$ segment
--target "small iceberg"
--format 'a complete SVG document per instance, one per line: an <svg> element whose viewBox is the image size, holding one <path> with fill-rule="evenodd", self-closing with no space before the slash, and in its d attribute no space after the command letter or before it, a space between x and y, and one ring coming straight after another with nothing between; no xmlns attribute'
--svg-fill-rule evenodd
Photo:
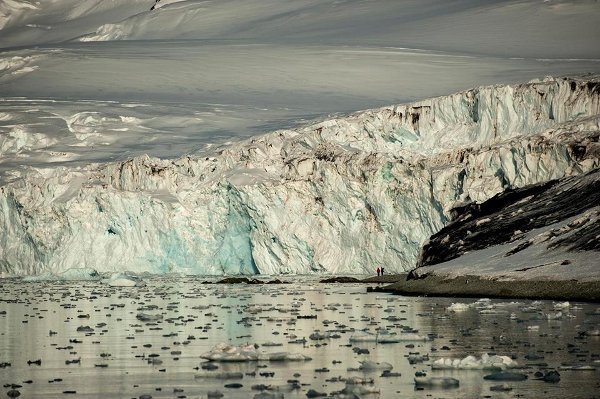
<svg viewBox="0 0 600 399"><path fill-rule="evenodd" d="M426 336L419 335L415 333L400 333L402 334L390 333L385 330L381 330L376 333L372 333L367 331L363 331L352 335L348 340L352 343L358 343L362 342L371 343L379 343L383 344L388 343L394 343L416 341L427 341L430 339Z"/></svg>
<svg viewBox="0 0 600 399"><path fill-rule="evenodd" d="M562 311L559 311L555 313L547 313L546 316L548 320L558 320L562 319L563 315Z"/></svg>
<svg viewBox="0 0 600 399"><path fill-rule="evenodd" d="M139 313L136 315L136 319L137 319L144 322L150 322L159 321L163 319L163 315L161 314L153 314Z"/></svg>
<svg viewBox="0 0 600 399"><path fill-rule="evenodd" d="M433 377L421 376L419 377L414 377L414 382L417 387L434 388L453 388L459 386L459 380L454 378L448 377Z"/></svg>
<svg viewBox="0 0 600 399"><path fill-rule="evenodd" d="M274 353L260 352L257 349L258 345L250 344L242 345L238 346L221 343L216 346L209 352L203 354L199 357L212 361L225 362L238 362L261 361L304 361L311 360L311 358L302 354L285 352L272 352Z"/></svg>
<svg viewBox="0 0 600 399"><path fill-rule="evenodd" d="M369 332L360 332L352 335L349 339L350 342L377 342L377 335Z"/></svg>
<svg viewBox="0 0 600 399"><path fill-rule="evenodd" d="M471 305L463 303L452 303L446 310L450 312L460 313L468 310L471 308Z"/></svg>
<svg viewBox="0 0 600 399"><path fill-rule="evenodd" d="M434 361L432 365L432 369L436 370L445 369L477 370L504 370L519 367L518 363L507 356L501 356L495 355L491 356L485 353L479 359L473 356L468 356L462 359L450 358L440 358Z"/></svg>
<svg viewBox="0 0 600 399"><path fill-rule="evenodd" d="M383 370L392 370L393 366L389 363L385 362L378 362L370 361L366 360L368 361L361 361L358 370L362 371Z"/></svg>
<svg viewBox="0 0 600 399"><path fill-rule="evenodd" d="M570 304L567 300L566 302L556 303L554 305L554 309L557 310L564 310L569 309L571 305Z"/></svg>
<svg viewBox="0 0 600 399"><path fill-rule="evenodd" d="M138 277L129 275L122 273L114 273L107 279L102 281L112 287L143 287L146 285L144 281Z"/></svg>
<svg viewBox="0 0 600 399"><path fill-rule="evenodd" d="M59 275L62 279L70 281L97 281L101 279L101 277L98 272L94 269L90 268L71 268L60 274Z"/></svg>
<svg viewBox="0 0 600 399"><path fill-rule="evenodd" d="M486 380L499 381L523 381L527 379L528 377L526 374L510 372L496 372L498 373L493 373L482 377Z"/></svg>
<svg viewBox="0 0 600 399"><path fill-rule="evenodd" d="M242 379L244 375L240 372L222 371L224 372L208 372L198 373L194 375L195 378L200 379L207 379L211 378L216 379Z"/></svg>

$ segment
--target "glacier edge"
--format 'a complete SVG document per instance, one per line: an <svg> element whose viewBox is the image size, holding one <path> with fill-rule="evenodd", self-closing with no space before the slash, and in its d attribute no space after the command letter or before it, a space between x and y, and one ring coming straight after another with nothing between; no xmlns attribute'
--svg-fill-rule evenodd
<svg viewBox="0 0 600 399"><path fill-rule="evenodd" d="M0 186L0 273L24 275L48 272L59 273L72 268L87 267L103 272L131 271L160 273L175 272L194 274L368 273L381 264L391 273L413 269L422 244L448 222L450 208L463 202L483 202L503 190L587 172L599 167L600 83L594 78L548 78L519 85L481 87L437 98L361 112L292 130L280 130L223 147L208 155L165 160L143 156L124 161L77 169L33 170L23 178Z"/></svg>

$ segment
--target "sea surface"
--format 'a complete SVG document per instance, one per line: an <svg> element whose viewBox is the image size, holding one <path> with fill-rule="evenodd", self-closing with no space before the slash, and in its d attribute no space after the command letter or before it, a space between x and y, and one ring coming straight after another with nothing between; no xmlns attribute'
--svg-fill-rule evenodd
<svg viewBox="0 0 600 399"><path fill-rule="evenodd" d="M46 282L26 283L11 279L0 281L0 398L14 389L24 398L206 398L209 391L219 391L227 398L251 398L260 393L259 386L271 393L282 393L285 398L305 398L309 390L330 394L345 389L347 377L360 377L374 380L362 388L379 392L359 396L366 398L516 398L583 398L600 397L600 335L600 304L523 300L519 301L421 297L406 297L366 292L365 284L320 284L316 280L287 278L290 284L238 285L207 284L205 278L147 278L145 288L110 287L100 282ZM510 356L524 368L513 371L528 375L528 380L504 383L511 391L497 392L489 389L502 382L483 380L492 371L474 370L432 370L431 364L440 357L462 358L468 355L479 356L484 353ZM215 363L217 370L204 370L202 355L221 342L236 345L257 343L259 351L301 353L313 360L284 362L260 361L236 363ZM349 338L363 329L375 333L378 328L405 337L418 335L429 339L392 343L351 343ZM430 377L451 377L459 380L459 387L450 389L416 389L414 381L415 372L424 372ZM360 361L388 362L399 376L382 377L382 370L359 371ZM240 371L243 379L197 378L198 373ZM534 372L558 370L561 378L556 384L536 380ZM408 359L409 354L429 355L429 359L411 365ZM161 320L143 321L136 317L141 313L155 316ZM317 340L310 337L315 332L331 337ZM242 384L237 388L224 387L233 383Z"/></svg>

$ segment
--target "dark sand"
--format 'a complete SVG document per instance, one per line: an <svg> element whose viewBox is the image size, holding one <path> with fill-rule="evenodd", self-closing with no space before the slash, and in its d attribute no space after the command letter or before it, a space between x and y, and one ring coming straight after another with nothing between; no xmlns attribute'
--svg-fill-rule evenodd
<svg viewBox="0 0 600 399"><path fill-rule="evenodd" d="M560 300L574 300L594 302L600 302L600 282L596 281L586 282L581 282L573 280L551 281L539 280L503 281L482 278L477 276L465 276L453 278L433 275L429 275L421 279L406 280L406 275L395 275L395 283L381 287L369 287L368 292L385 292L409 296L473 297L507 298L549 299ZM363 282L378 282L377 280L367 279Z"/></svg>

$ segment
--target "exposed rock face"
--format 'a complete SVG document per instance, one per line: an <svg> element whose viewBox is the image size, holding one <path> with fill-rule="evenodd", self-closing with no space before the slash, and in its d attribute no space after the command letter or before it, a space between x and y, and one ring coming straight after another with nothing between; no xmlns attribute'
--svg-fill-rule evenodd
<svg viewBox="0 0 600 399"><path fill-rule="evenodd" d="M583 175L563 178L503 192L480 204L471 204L453 210L457 218L432 236L430 240L424 245L418 266L429 266L454 259L466 253L484 249L492 246L515 242L514 246L503 255L508 258L534 245L544 245L547 250L562 248L569 250L600 250L600 168L591 172ZM530 238L525 238L525 232L556 224L556 228L549 229ZM560 223L575 216L580 216L569 223Z"/></svg>
<svg viewBox="0 0 600 399"><path fill-rule="evenodd" d="M297 129L277 131L222 148L210 156L163 160L144 157L84 169L32 171L26 178L0 187L0 272L28 274L87 266L102 272L123 270L161 272L176 271L197 274L311 273L366 273L383 264L389 273L413 269L422 243L449 222L451 209L462 203L484 201L505 190L586 173L599 167L600 87L597 79L549 79L516 86L483 87L421 102L371 110Z"/></svg>

